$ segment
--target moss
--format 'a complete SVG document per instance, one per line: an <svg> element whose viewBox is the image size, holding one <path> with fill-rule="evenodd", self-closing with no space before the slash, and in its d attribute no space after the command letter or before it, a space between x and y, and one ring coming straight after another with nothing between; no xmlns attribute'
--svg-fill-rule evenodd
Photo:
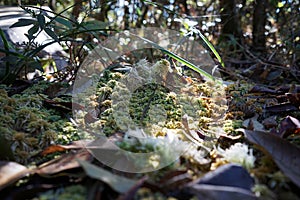
<svg viewBox="0 0 300 200"><path fill-rule="evenodd" d="M86 188L80 185L72 185L74 186L69 186L64 188L60 188L41 193L37 198L33 198L36 200L50 200L54 199L65 200L71 200L69 199L76 200L83 200L87 199L87 192Z"/></svg>
<svg viewBox="0 0 300 200"><path fill-rule="evenodd" d="M153 193L150 189L146 188L140 188L136 193L134 199L137 200L149 200L151 199L160 200L171 199L164 196L164 195L158 192Z"/></svg>
<svg viewBox="0 0 300 200"><path fill-rule="evenodd" d="M27 89L20 94L18 94L8 97L6 89L0 89L0 127L1 127L0 131L4 136L6 140L11 141L11 149L14 154L14 160L24 164L29 163L32 155L53 143L66 143L80 138L78 136L74 137L76 131L73 127L68 130L62 128L71 126L68 124L64 124L68 121L58 111L44 107L43 98L39 93L49 86L49 83L45 82L40 82ZM63 140L58 137L63 134L68 135L67 139Z"/></svg>
<svg viewBox="0 0 300 200"><path fill-rule="evenodd" d="M239 128L242 128L242 122L244 121L240 120L225 120L224 124L223 125L223 130L227 133L233 134L237 134L237 132L235 130Z"/></svg>
<svg viewBox="0 0 300 200"><path fill-rule="evenodd" d="M98 119L96 122L89 124L83 120L86 114L86 111L78 115L77 121L80 127L87 128L93 132L103 134L110 136L119 131L127 134L131 130L142 128L145 134L154 137L165 137L169 134L173 134L182 140L188 139L184 134L185 130L182 123L182 119L183 115L188 115L189 119L188 125L190 130L197 130L202 129L209 132L206 134L210 136L216 132L216 126L222 127L222 123L218 124L219 120L223 120L227 107L224 90L223 86L218 85L213 82L200 83L192 80L186 82L182 76L172 71L170 67L170 63L166 60L161 60L153 65L142 59L140 62L134 65L129 73L119 73L108 69L104 71L100 77L95 92L91 91L87 92L88 96L82 97L84 104L89 106L94 109L99 110ZM136 152L146 152L152 150L150 147L142 143L137 143L132 146L128 140L123 139L117 145L126 150ZM216 141L205 141L212 143ZM97 103L91 104L92 101ZM176 131L177 129L182 131Z"/></svg>

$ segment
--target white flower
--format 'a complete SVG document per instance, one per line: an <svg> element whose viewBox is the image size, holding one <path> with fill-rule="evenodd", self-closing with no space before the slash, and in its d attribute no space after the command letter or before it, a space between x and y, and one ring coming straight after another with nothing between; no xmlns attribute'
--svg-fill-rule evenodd
<svg viewBox="0 0 300 200"><path fill-rule="evenodd" d="M225 150L224 150L221 148L216 149L218 150L218 151L224 158L226 160L233 163L237 163L240 164L247 169L253 168L254 167L255 157L253 154L253 150L248 148L249 147L245 144L240 143L236 143L229 148Z"/></svg>
<svg viewBox="0 0 300 200"><path fill-rule="evenodd" d="M192 144L191 146L190 144L188 150L184 152L183 156L186 158L193 160L193 161L198 163L200 164L204 164L209 163L209 159L205 158L206 154L207 156L207 151L203 150L198 150L198 149L197 145Z"/></svg>

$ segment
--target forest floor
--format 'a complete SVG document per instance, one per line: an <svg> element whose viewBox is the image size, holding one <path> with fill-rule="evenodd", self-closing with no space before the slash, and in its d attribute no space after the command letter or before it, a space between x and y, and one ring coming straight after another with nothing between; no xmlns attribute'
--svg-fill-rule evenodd
<svg viewBox="0 0 300 200"><path fill-rule="evenodd" d="M87 98L76 102L68 84L57 82L50 83L45 81L17 81L11 86L0 85L0 187L1 199L118 199L231 199L299 199L300 175L299 169L300 163L300 121L300 87L289 69L266 69L259 63L255 63L247 68L226 68L222 71L224 84L220 85L195 78L193 72L178 78L186 87L179 95L150 84L136 92L129 104L130 116L132 121L147 129L146 133L165 141L160 147L157 143L126 137L134 132L132 127L120 130L121 122L116 122L114 117L118 116L127 123L128 117L121 118L112 103L119 94L123 99L126 92L114 94L114 87L122 88L127 81L119 81L125 76L122 70L113 69L97 79L97 86L93 94L85 92ZM153 170L160 165L160 159L136 160L133 165L140 164L151 169L142 173L128 170L118 170L123 163L115 167L108 166L90 149L86 148L93 140L104 136L124 150L136 153L158 152L162 159L168 159L172 152L186 146L190 142L188 148L179 153L180 157L161 169ZM152 119L145 110L150 111L151 105L159 105L154 116L162 110L166 112L166 122L162 124ZM147 69L140 68L137 76L146 78ZM183 141L172 140L172 133ZM101 134L90 134L101 129ZM118 104L125 103L120 99ZM182 107L185 112L183 117Z"/></svg>

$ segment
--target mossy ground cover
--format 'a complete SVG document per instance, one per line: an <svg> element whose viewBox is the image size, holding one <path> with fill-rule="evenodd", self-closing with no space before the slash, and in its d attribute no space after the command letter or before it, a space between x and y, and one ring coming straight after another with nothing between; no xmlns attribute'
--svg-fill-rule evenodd
<svg viewBox="0 0 300 200"><path fill-rule="evenodd" d="M246 82L234 83L224 86L186 76L179 76L173 73L185 86L179 85L179 90L149 81L152 73L163 79L172 72L149 70L169 61L160 60L153 64L143 62L133 67L136 80L145 79L149 82L142 87L134 89L131 96L124 98L128 93L127 77L129 73L112 70L106 70L98 78L98 84L93 94L86 97L85 104L97 112L92 114L88 112L82 112L77 116L72 113L71 95L65 92L60 95L50 95L49 90L55 83L43 82L34 83L27 89L17 94L8 95L12 88L2 85L0 91L0 103L1 161L15 162L35 170L24 174L25 177L16 178L2 190L6 196L12 192L19 194L25 191L30 199L93 199L99 197L114 199L118 197L129 197L135 199L163 199L174 198L180 199L184 196L191 199L196 198L198 194L186 191L194 181L216 169L229 163L235 163L241 165L253 177L254 183L251 191L256 198L269 199L281 198L286 195L291 199L299 199L296 194L297 182L286 175L288 170L276 166L276 157L270 152L266 151L264 146L251 143L239 128L244 128L250 131L263 131L267 134L285 134L284 140L288 141L292 145L299 146L299 140L297 124L298 111L275 112L278 105L278 95L270 94L265 95L264 92L253 90L254 86ZM114 141L122 149L136 153L157 151L167 152L166 147L157 145L153 142L142 142L127 138L125 134L139 127L143 127L146 134L152 137L165 138L170 134L174 134L179 139L178 146L183 145L188 142L195 143L176 160L167 167L156 171L143 174L129 174L115 171L105 166L98 161L86 159L94 165L120 177L126 177L133 180L141 180L132 188L133 192L120 190L118 185L93 175L92 167L85 167L83 172L76 160L84 158L83 148L70 143L86 139L93 140L100 136L104 136ZM87 137L83 136L80 130L83 126L85 130L98 131L96 136L87 131ZM128 115L122 116L120 109L124 104L128 106ZM61 92L70 86L58 83ZM293 124L284 128L283 120L289 121ZM63 167L64 158L71 165L67 168ZM52 165L56 166L55 174L50 172ZM43 181L50 184L48 188L42 185ZM189 140L197 134L196 142ZM151 160L150 164L155 165L156 161ZM288 112L291 118L285 118ZM51 168L44 168L43 163ZM221 95L225 98L214 98ZM40 171L48 170L46 174ZM27 187L35 188L38 192ZM168 152L163 155L168 157ZM56 180L61 180L59 185ZM204 147L208 147L209 153ZM294 155L284 155L288 157Z"/></svg>
<svg viewBox="0 0 300 200"><path fill-rule="evenodd" d="M17 162L24 164L29 164L32 162L36 162L40 159L37 155L45 148L52 144L65 144L75 140L78 140L79 138L74 127L67 117L70 113L64 113L57 109L49 108L46 104L45 99L50 98L43 92L52 84L45 82L35 83L35 84L22 92L22 93L9 96L8 95L10 88L2 86L1 93L1 139L7 141L7 146L2 151L1 158L4 159L9 158ZM63 102L70 100L70 98L58 98L54 100Z"/></svg>

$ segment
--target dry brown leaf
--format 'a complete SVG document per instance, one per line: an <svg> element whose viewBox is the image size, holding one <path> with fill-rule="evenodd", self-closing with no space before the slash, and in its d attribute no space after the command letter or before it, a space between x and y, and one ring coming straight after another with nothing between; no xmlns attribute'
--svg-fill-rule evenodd
<svg viewBox="0 0 300 200"><path fill-rule="evenodd" d="M286 95L290 102L294 105L299 107L300 105L300 93L287 93Z"/></svg>
<svg viewBox="0 0 300 200"><path fill-rule="evenodd" d="M253 131L242 129L240 129L246 136L248 140L264 148L272 157L277 165L286 176L294 183L300 188L300 173L299 169L300 163L300 149L295 146L289 142L279 137L269 133L265 132Z"/></svg>
<svg viewBox="0 0 300 200"><path fill-rule="evenodd" d="M52 153L64 151L72 149L80 149L85 148L85 146L91 141L85 140L77 140L79 141L74 141L71 143L67 145L53 145L48 147L42 152L41 153L42 156L44 156Z"/></svg>
<svg viewBox="0 0 300 200"><path fill-rule="evenodd" d="M267 94L265 93L270 94L277 94L278 92L276 90L268 88L263 86L257 85L256 85L248 92L251 93L260 93Z"/></svg>
<svg viewBox="0 0 300 200"><path fill-rule="evenodd" d="M279 113L286 112L299 111L299 108L298 108L292 104L290 103L283 103L281 104L275 105L266 107L265 109L267 112L274 113Z"/></svg>
<svg viewBox="0 0 300 200"><path fill-rule="evenodd" d="M182 191L183 193L178 195L185 196L192 195L197 197L197 199L221 200L238 200L243 199L252 200L259 199L255 195L251 190L254 184L254 180L246 169L239 165L235 164L227 164L222 166L221 166L215 170L207 173L203 176L196 180L186 185L186 186Z"/></svg>
<svg viewBox="0 0 300 200"><path fill-rule="evenodd" d="M12 183L17 181L25 176L32 171L26 167L15 162L0 161L0 191Z"/></svg>
<svg viewBox="0 0 300 200"><path fill-rule="evenodd" d="M49 154L51 154L57 152L61 152L66 150L66 148L65 148L60 145L52 145L48 147L42 152L41 151L41 156L45 156Z"/></svg>
<svg viewBox="0 0 300 200"><path fill-rule="evenodd" d="M65 170L72 169L79 167L80 167L80 165L77 160L79 159L81 160L90 161L92 160L92 156L89 152L85 150L81 150L81 151L75 153L71 153L63 155L60 157L43 164L37 168L36 173L40 174L41 175L47 175L57 173Z"/></svg>
<svg viewBox="0 0 300 200"><path fill-rule="evenodd" d="M241 188L225 186L220 186L204 184L197 184L189 188L189 191L197 197L197 199L222 200L242 200L240 199L247 200L258 200L258 199L253 193L248 190L246 190Z"/></svg>
<svg viewBox="0 0 300 200"><path fill-rule="evenodd" d="M289 116L288 116L280 122L279 135L283 138L285 138L292 134L299 133L300 129L300 124L299 120L293 117Z"/></svg>
<svg viewBox="0 0 300 200"><path fill-rule="evenodd" d="M275 128L277 127L278 123L276 120L277 118L277 116L271 116L263 120L262 124L263 124L266 129Z"/></svg>

